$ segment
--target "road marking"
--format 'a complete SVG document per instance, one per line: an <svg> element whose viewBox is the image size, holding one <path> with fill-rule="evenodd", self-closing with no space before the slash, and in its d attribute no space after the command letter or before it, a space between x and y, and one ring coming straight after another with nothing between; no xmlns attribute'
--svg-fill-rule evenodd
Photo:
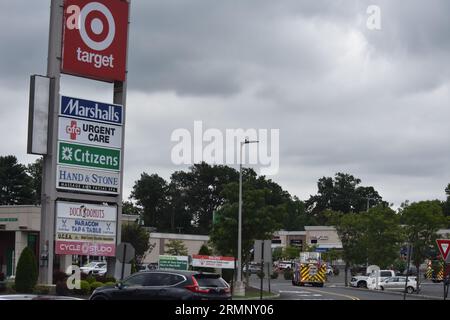
<svg viewBox="0 0 450 320"><path fill-rule="evenodd" d="M307 290L311 290L317 292L325 294L338 296L347 298L353 300L361 300L357 297L348 295L341 294L330 292L328 292L316 289L312 289L308 288Z"/></svg>

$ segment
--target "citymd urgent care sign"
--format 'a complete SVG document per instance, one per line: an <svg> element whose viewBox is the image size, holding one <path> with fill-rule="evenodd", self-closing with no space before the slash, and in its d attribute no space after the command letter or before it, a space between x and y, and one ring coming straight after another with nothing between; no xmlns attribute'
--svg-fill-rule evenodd
<svg viewBox="0 0 450 320"><path fill-rule="evenodd" d="M57 183L56 185L58 189L74 190L79 191L93 193L97 193L118 194L120 187L120 176L118 172L99 170L89 170L80 168L61 166L57 166Z"/></svg>
<svg viewBox="0 0 450 320"><path fill-rule="evenodd" d="M129 1L121 0L64 0L64 19L62 53L62 72L69 74L111 82L116 81L124 81L126 77L126 67Z"/></svg>
<svg viewBox="0 0 450 320"><path fill-rule="evenodd" d="M96 205L84 203L77 203L57 201L56 206L56 219L55 254L72 255L114 256L115 256L117 210L117 206Z"/></svg>

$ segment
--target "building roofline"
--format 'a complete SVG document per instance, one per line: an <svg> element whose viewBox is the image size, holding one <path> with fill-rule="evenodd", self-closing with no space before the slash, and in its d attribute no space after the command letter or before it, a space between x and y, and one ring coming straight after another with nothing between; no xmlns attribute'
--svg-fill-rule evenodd
<svg viewBox="0 0 450 320"><path fill-rule="evenodd" d="M336 228L333 226L305 226L305 231L318 231L322 230L327 231L336 231Z"/></svg>
<svg viewBox="0 0 450 320"><path fill-rule="evenodd" d="M205 241L209 241L210 237L206 235L196 235L186 234L166 233L153 232L149 234L151 239L160 238L169 239L190 240Z"/></svg>

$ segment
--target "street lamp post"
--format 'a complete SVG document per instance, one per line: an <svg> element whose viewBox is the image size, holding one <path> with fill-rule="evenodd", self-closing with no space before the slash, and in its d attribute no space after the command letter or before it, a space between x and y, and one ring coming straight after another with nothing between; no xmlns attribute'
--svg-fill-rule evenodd
<svg viewBox="0 0 450 320"><path fill-rule="evenodd" d="M237 279L236 284L234 287L234 294L237 296L245 296L245 288L244 284L242 280L242 153L243 147L245 144L256 143L260 142L256 140L250 141L246 138L245 141L240 143L240 156L239 179L239 201L238 224L238 252L237 275Z"/></svg>

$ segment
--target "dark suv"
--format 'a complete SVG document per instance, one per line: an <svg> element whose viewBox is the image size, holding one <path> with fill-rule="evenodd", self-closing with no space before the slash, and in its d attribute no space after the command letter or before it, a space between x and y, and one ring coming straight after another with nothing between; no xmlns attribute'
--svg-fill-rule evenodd
<svg viewBox="0 0 450 320"><path fill-rule="evenodd" d="M98 288L91 295L90 300L225 300L231 299L230 287L226 281L222 279L220 275L212 273L205 273L193 271L180 271L154 270L156 271L140 272L136 273L128 277L114 286L106 286Z"/></svg>

